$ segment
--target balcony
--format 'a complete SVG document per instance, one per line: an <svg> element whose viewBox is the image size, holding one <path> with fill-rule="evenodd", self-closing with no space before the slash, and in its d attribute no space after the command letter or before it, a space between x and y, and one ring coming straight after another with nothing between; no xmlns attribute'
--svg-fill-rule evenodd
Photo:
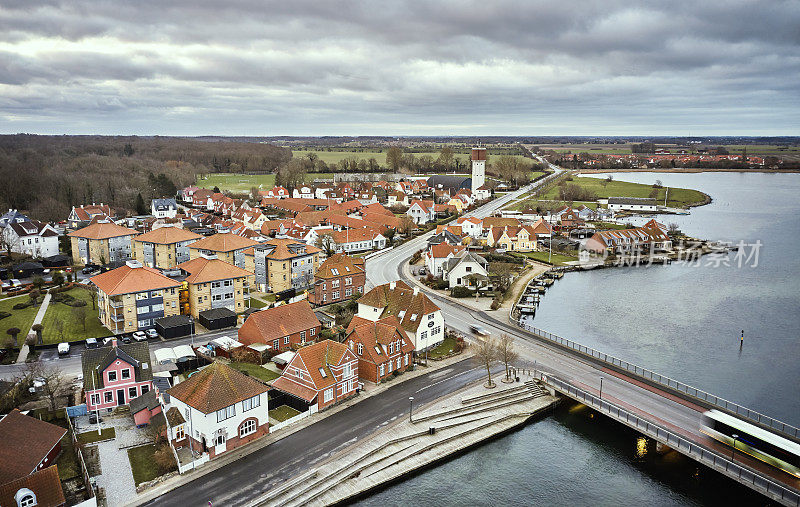
<svg viewBox="0 0 800 507"><path fill-rule="evenodd" d="M109 306L113 308L123 308L124 304L122 301L117 300L109 299Z"/></svg>

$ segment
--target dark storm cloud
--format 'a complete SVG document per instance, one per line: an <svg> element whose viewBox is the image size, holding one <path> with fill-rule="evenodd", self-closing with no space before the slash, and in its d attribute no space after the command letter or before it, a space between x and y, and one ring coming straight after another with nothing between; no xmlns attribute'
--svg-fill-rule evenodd
<svg viewBox="0 0 800 507"><path fill-rule="evenodd" d="M496 133L500 134L731 133L796 134L800 84L800 10L795 2L697 1L662 2L422 1L373 2L154 0L122 1L5 1L0 8L0 121L6 131L79 132L193 134Z"/></svg>

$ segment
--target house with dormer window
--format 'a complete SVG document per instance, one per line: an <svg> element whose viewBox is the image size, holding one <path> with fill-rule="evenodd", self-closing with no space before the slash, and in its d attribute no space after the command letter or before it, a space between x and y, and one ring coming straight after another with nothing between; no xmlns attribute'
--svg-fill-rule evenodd
<svg viewBox="0 0 800 507"><path fill-rule="evenodd" d="M285 367L281 376L273 382L272 387L299 400L308 405L310 411L317 412L355 395L358 384L358 357L344 344L330 340L325 340L309 346L301 347Z"/></svg>
<svg viewBox="0 0 800 507"><path fill-rule="evenodd" d="M355 353L358 358L359 379L375 383L379 383L388 377L406 371L413 360L414 345L405 332L396 317L391 316L374 322L354 315L347 330L345 342L350 350Z"/></svg>
<svg viewBox="0 0 800 507"><path fill-rule="evenodd" d="M316 341L321 331L321 324L312 310L308 300L301 300L296 302L258 311L250 315L238 331L238 341L244 345L263 344L269 345L273 352L283 351L305 345Z"/></svg>
<svg viewBox="0 0 800 507"><path fill-rule="evenodd" d="M130 401L153 389L153 375L150 359L148 342L139 342L127 344L118 344L116 339L112 339L110 346L84 350L82 358L83 384L88 411L111 409L127 405Z"/></svg>

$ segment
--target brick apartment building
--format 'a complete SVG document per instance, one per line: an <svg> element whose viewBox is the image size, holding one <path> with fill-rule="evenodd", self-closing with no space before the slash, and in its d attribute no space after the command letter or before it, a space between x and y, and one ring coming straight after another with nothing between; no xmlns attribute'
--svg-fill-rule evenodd
<svg viewBox="0 0 800 507"><path fill-rule="evenodd" d="M365 260L361 258L355 258L342 254L335 254L323 262L316 272L313 291L308 294L309 303L316 305L325 305L349 299L353 296L363 294L366 280Z"/></svg>

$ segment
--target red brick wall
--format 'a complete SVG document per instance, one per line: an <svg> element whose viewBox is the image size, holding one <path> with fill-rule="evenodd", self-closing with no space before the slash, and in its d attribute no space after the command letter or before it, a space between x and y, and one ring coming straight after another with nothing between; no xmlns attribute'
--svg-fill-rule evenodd
<svg viewBox="0 0 800 507"><path fill-rule="evenodd" d="M350 299L354 294L363 294L366 277L366 273L360 272L327 279L317 279L315 282L314 291L309 294L309 303L316 305L325 305ZM352 288L354 293L350 296L346 296L346 288ZM345 285L345 278L351 277L353 282L349 285ZM336 288L332 287L332 282L339 279L339 287ZM333 299L333 293L339 291L339 298ZM323 295L328 295L324 302ZM326 290L322 289L325 284Z"/></svg>
<svg viewBox="0 0 800 507"><path fill-rule="evenodd" d="M301 340L300 331L289 336L289 344L284 344L284 337L279 338L279 345L277 350L281 352L291 349L292 344L296 346L301 344ZM315 326L313 336L311 333L311 328L305 331L306 335L305 339L306 343L313 343L319 340L319 336L321 331L321 326ZM267 344L274 348L274 340L267 342Z"/></svg>

